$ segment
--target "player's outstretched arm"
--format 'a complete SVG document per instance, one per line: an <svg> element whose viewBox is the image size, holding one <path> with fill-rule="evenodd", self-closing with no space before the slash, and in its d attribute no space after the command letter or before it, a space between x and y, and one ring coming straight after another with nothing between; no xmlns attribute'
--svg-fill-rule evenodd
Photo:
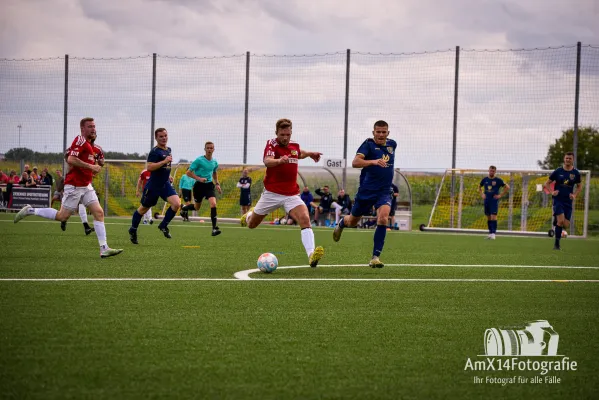
<svg viewBox="0 0 599 400"><path fill-rule="evenodd" d="M300 149L300 154L298 158L300 159L304 159L308 157L312 158L315 161L313 162L318 162L322 153L318 152L312 152L301 150Z"/></svg>

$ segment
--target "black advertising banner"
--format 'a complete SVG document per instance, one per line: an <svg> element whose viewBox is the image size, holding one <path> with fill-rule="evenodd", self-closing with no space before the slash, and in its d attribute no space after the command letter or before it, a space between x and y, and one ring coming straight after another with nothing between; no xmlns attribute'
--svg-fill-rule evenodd
<svg viewBox="0 0 599 400"><path fill-rule="evenodd" d="M46 186L31 188L17 186L13 186L12 191L12 200L11 209L20 209L28 204L34 207L44 208L50 206L51 196L51 186Z"/></svg>

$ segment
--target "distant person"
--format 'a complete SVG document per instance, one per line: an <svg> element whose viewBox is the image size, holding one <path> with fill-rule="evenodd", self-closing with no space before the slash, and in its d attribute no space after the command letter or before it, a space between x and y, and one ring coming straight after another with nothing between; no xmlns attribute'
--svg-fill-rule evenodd
<svg viewBox="0 0 599 400"><path fill-rule="evenodd" d="M495 236L497 228L497 219L499 200L502 197L509 191L510 187L500 178L495 176L496 174L496 166L490 166L488 172L488 176L482 179L479 186L479 192L484 202L484 212L487 217L487 221L489 232L487 239L495 240ZM502 187L503 189L500 194L499 191Z"/></svg>
<svg viewBox="0 0 599 400"><path fill-rule="evenodd" d="M194 204L188 205L182 208L185 211L199 210L203 199L207 199L209 203L210 207L212 227L212 236L220 235L221 231L217 225L217 202L215 188L219 193L223 193L218 180L218 162L213 156L215 147L213 142L209 141L205 143L205 155L200 156L193 161L186 173L188 176L196 181L193 187Z"/></svg>
<svg viewBox="0 0 599 400"><path fill-rule="evenodd" d="M46 171L42 171L40 176L39 183L40 185L51 186L52 186L52 179L48 174Z"/></svg>
<svg viewBox="0 0 599 400"><path fill-rule="evenodd" d="M54 182L53 176L50 174L48 169L47 167L42 170L42 174L44 173L46 174L46 178L49 183L50 186L52 186Z"/></svg>
<svg viewBox="0 0 599 400"><path fill-rule="evenodd" d="M192 193L195 180L191 178L184 173L179 180L179 187L184 205L181 208L180 214L183 220L189 222L189 211L183 210L183 207L191 204L192 198Z"/></svg>
<svg viewBox="0 0 599 400"><path fill-rule="evenodd" d="M151 174L150 178L144 188L140 206L134 213L132 217L132 224L129 229L130 241L134 244L138 244L137 230L143 216L149 209L157 204L159 197L168 202L170 206L167 210L163 219L159 225L158 228L168 240L172 238L168 226L176 214L180 207L180 199L172 185L170 176L172 160L172 149L167 146L168 138L168 131L164 128L157 128L154 134L157 145L150 152L147 159L147 169Z"/></svg>
<svg viewBox="0 0 599 400"><path fill-rule="evenodd" d="M242 172L242 176L237 183L237 187L240 188L240 198L241 216L248 212L251 206L251 189L252 179L248 175L248 169L244 168Z"/></svg>
<svg viewBox="0 0 599 400"><path fill-rule="evenodd" d="M311 205L314 199L312 194L308 186L304 186L302 193L300 195L301 200L303 201L307 208L310 214L312 211L312 205Z"/></svg>
<svg viewBox="0 0 599 400"><path fill-rule="evenodd" d="M351 209L352 203L350 196L346 193L344 189L340 189L338 193L337 199L332 204L332 206L335 210L335 222L336 226L339 222L341 214L345 215L349 214Z"/></svg>
<svg viewBox="0 0 599 400"><path fill-rule="evenodd" d="M395 216L397 207L397 203L399 195L399 188L393 182L391 185L391 189L390 191L392 196L391 201L391 206L389 214L390 219L391 217L390 227L393 228L395 227Z"/></svg>
<svg viewBox="0 0 599 400"><path fill-rule="evenodd" d="M554 170L544 185L547 190L555 182L554 189L551 193L553 197L553 214L557 219L557 224L555 230L555 239L554 250L561 250L560 241L562 237L562 231L569 228L573 209L574 203L582 188L580 172L574 166L574 156L573 152L567 152L564 156L564 161L563 166Z"/></svg>
<svg viewBox="0 0 599 400"><path fill-rule="evenodd" d="M318 224L320 214L325 214L329 212L331 208L333 201L333 197L331 192L330 194L329 186L325 185L324 187L315 189L315 194L321 197L318 205L313 202L312 205L314 206L315 210L314 223Z"/></svg>

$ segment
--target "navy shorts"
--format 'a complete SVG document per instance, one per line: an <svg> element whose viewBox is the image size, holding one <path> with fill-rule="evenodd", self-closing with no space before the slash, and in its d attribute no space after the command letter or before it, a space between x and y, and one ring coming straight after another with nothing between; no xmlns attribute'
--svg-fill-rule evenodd
<svg viewBox="0 0 599 400"><path fill-rule="evenodd" d="M484 211L485 215L489 216L490 215L497 215L498 213L498 207L499 201L496 199L491 199L493 198L489 199L485 199L484 204Z"/></svg>
<svg viewBox="0 0 599 400"><path fill-rule="evenodd" d="M175 195L176 196L177 194L171 183L167 182L160 188L149 187L151 186L149 184L144 187L144 189L141 200L141 205L148 208L156 205L159 198L161 198L166 201L168 197Z"/></svg>
<svg viewBox="0 0 599 400"><path fill-rule="evenodd" d="M373 205L377 209L382 206L385 205L391 206L392 201L390 193L372 194L363 195L359 191L355 198L353 206L351 210L351 215L355 217L360 217L366 215L370 215Z"/></svg>
<svg viewBox="0 0 599 400"><path fill-rule="evenodd" d="M563 202L554 200L553 209L553 215L556 216L562 214L564 214L564 218L569 221L571 220L572 212L572 206L571 202L570 204Z"/></svg>
<svg viewBox="0 0 599 400"><path fill-rule="evenodd" d="M243 191L240 195L240 203L239 201L240 206L250 206L251 204L251 193L243 193Z"/></svg>

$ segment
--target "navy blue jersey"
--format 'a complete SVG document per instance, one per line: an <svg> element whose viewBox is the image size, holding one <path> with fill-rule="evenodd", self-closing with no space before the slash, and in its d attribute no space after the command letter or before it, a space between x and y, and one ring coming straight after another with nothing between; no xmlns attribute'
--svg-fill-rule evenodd
<svg viewBox="0 0 599 400"><path fill-rule="evenodd" d="M249 177L242 177L239 179L239 183L243 185L250 183L250 187L246 188L240 188L241 195L242 194L249 194L251 191L251 187L252 181L251 177L247 176Z"/></svg>
<svg viewBox="0 0 599 400"><path fill-rule="evenodd" d="M384 168L377 165L373 166L369 166L362 169L360 177L359 192L384 192L388 194L392 183L394 172L394 162L395 152L397 145L395 140L387 139L385 145L381 146L376 144L373 138L369 138L363 142L357 151L357 154L362 154L365 160L373 160L384 159L388 166Z"/></svg>
<svg viewBox="0 0 599 400"><path fill-rule="evenodd" d="M569 195L573 193L575 184L581 184L581 179L580 172L574 168L569 171L561 167L559 167L550 175L549 179L555 182L555 188L558 192L558 196L554 196L554 202L557 201L568 203L572 202Z"/></svg>
<svg viewBox="0 0 599 400"><path fill-rule="evenodd" d="M480 187L483 187L483 191L486 196L486 199L493 199L493 195L499 195L501 188L505 186L504 182L501 178L497 177L492 178L488 177L483 178L480 183Z"/></svg>
<svg viewBox="0 0 599 400"><path fill-rule="evenodd" d="M169 180L170 173L171 169L171 164L170 162L151 172L150 178L147 184L148 188L162 188ZM149 163L155 163L163 161L166 157L171 155L171 148L163 149L157 146L151 150L148 156L147 161Z"/></svg>

